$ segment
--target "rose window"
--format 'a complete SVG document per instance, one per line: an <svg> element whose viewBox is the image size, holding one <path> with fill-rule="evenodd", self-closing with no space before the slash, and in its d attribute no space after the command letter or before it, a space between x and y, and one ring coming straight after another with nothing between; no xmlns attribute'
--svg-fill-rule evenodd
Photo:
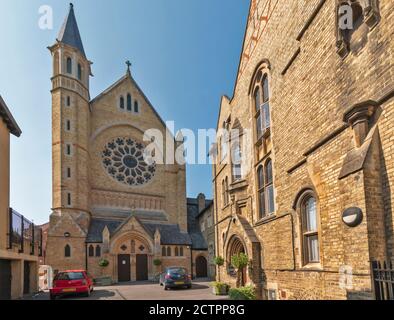
<svg viewBox="0 0 394 320"><path fill-rule="evenodd" d="M105 147L102 153L102 162L107 173L119 182L131 186L139 186L148 183L154 176L156 171L156 167L155 163L147 164L144 157L145 146L141 143L135 141L129 138L117 138L108 143Z"/></svg>

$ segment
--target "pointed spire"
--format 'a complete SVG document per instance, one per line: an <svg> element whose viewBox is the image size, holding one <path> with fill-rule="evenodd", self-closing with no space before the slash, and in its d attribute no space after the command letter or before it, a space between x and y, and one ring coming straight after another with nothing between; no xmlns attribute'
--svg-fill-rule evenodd
<svg viewBox="0 0 394 320"><path fill-rule="evenodd" d="M60 42L71 46L77 49L82 53L84 57L86 57L77 23L74 12L74 7L72 3L70 3L70 9L68 15L65 20L59 33L58 40Z"/></svg>

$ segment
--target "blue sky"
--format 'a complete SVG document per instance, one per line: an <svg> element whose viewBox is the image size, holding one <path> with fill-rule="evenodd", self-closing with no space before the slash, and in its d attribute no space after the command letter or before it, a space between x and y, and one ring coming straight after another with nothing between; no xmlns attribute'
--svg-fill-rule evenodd
<svg viewBox="0 0 394 320"><path fill-rule="evenodd" d="M130 59L133 64L132 70L133 76L164 120L175 120L176 129L189 128L196 131L200 128L215 128L219 107L220 97L224 94L231 96L237 71L249 4L247 0L123 0L111 1L99 0L74 0L74 6L79 27L87 56L93 63L94 76L91 80L91 96L94 97L122 76L125 71L125 60ZM0 92L23 131L22 138L12 138L11 153L11 206L38 224L48 221L51 207L51 97L50 93L51 59L47 46L54 43L61 25L68 11L69 1L49 0L9 0L1 2L0 19ZM212 197L212 178L210 165L189 165L187 169L187 196L196 196L200 191ZM54 30L42 30L38 27L39 15L38 10L43 4L53 7L54 19Z"/></svg>

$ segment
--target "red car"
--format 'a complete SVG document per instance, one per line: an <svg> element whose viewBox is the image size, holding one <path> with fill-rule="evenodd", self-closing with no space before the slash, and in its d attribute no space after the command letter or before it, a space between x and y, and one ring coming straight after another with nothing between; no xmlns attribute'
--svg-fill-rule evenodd
<svg viewBox="0 0 394 320"><path fill-rule="evenodd" d="M93 285L93 279L88 275L86 271L82 270L69 270L67 271L59 272L55 277L53 283L53 288L50 289L50 299L53 300L61 296L72 294L83 294L84 296L89 297L94 288Z"/></svg>

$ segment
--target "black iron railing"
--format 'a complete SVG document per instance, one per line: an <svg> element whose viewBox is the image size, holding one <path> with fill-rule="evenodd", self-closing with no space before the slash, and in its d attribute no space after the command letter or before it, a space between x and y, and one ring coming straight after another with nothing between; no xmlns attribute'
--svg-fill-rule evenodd
<svg viewBox="0 0 394 320"><path fill-rule="evenodd" d="M378 261L372 261L371 265L375 297L376 300L394 300L394 270L392 261L382 263Z"/></svg>
<svg viewBox="0 0 394 320"><path fill-rule="evenodd" d="M16 247L20 253L25 253L25 249L29 248L29 254L34 255L37 248L39 256L42 252L42 230L33 223L17 212L11 208L9 210L9 249L13 249Z"/></svg>

